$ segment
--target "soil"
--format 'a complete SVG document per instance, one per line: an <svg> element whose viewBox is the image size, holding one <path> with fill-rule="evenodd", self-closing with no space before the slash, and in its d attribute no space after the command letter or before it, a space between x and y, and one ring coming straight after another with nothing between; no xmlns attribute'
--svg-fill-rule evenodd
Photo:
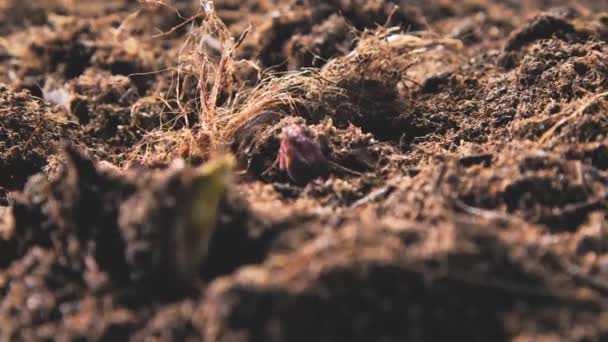
<svg viewBox="0 0 608 342"><path fill-rule="evenodd" d="M608 340L608 15L606 1L511 1L215 0L216 22L198 0L150 1L0 1L0 340L267 341ZM176 238L196 194L198 167L212 157L215 146L236 156L238 166L229 189L222 195L205 259L187 276L179 271L193 241ZM317 144L329 169L318 178L292 153L281 132L292 125L306 126L308 144ZM204 119L207 113L222 116L216 134ZM216 69L228 77L203 77Z"/></svg>

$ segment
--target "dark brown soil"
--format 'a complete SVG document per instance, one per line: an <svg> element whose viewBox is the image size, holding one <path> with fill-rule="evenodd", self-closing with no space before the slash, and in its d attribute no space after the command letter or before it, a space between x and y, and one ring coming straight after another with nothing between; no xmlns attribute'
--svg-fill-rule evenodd
<svg viewBox="0 0 608 342"><path fill-rule="evenodd" d="M277 341L608 340L608 18L606 1L511 1L215 0L215 11L234 40L241 38L229 69L219 23L201 36L195 28L208 22L198 0L150 1L6 1L0 3L0 340ZM186 275L181 269L191 241L176 238L196 193L196 172L216 142L239 160L234 182L222 198L208 252L201 266ZM307 126L311 141L319 145L327 171L309 182L299 182L278 163L283 128L294 125ZM216 113L229 114L220 137L201 134L208 128L199 109L210 108L205 94L219 84ZM198 78L197 69L223 65L227 78ZM288 171L306 174L306 162ZM194 38L199 49L189 55Z"/></svg>

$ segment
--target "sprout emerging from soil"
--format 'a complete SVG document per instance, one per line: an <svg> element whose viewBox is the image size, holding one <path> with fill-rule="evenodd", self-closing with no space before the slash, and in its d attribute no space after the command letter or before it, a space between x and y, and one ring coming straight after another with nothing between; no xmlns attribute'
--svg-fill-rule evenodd
<svg viewBox="0 0 608 342"><path fill-rule="evenodd" d="M303 184L315 178L325 175L328 170L328 162L322 152L318 141L313 133L306 126L291 125L283 128L280 140L280 147L278 157L279 169L285 172L296 183Z"/></svg>
<svg viewBox="0 0 608 342"><path fill-rule="evenodd" d="M202 263L207 255L209 243L215 230L220 202L231 182L234 159L229 155L209 161L200 168L197 177L194 181L192 187L193 192L187 210L187 221L184 227L176 232L177 263L178 271L182 276L187 277L197 272L198 268Z"/></svg>
<svg viewBox="0 0 608 342"><path fill-rule="evenodd" d="M208 256L209 246L218 228L217 223L220 215L221 205L232 182L234 159L231 155L218 156L197 168L190 167L182 160L176 160L167 171L159 173L152 181L146 179L137 192L121 205L118 223L126 246L126 260L131 270L130 278L137 283L146 286L148 281L157 281L156 288L179 288L191 286L193 281L197 279L203 264Z"/></svg>

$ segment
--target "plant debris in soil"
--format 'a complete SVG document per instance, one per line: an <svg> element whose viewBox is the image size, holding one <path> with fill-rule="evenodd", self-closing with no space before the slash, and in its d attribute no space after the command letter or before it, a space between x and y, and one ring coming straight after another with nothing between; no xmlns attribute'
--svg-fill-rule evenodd
<svg viewBox="0 0 608 342"><path fill-rule="evenodd" d="M61 0L39 2L0 0L0 340L269 341L602 340L608 337L608 15L605 1L451 1L185 0L84 2Z"/></svg>

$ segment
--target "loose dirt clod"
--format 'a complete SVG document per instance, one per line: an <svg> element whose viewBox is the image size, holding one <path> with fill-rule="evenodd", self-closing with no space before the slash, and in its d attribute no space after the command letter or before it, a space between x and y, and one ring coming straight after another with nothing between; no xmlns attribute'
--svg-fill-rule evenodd
<svg viewBox="0 0 608 342"><path fill-rule="evenodd" d="M61 139L76 140L82 136L79 128L60 112L53 109L47 104L27 92L16 92L0 86L0 186L10 190L18 190L22 188L29 176L43 171L44 167L50 162L53 155L57 152Z"/></svg>

